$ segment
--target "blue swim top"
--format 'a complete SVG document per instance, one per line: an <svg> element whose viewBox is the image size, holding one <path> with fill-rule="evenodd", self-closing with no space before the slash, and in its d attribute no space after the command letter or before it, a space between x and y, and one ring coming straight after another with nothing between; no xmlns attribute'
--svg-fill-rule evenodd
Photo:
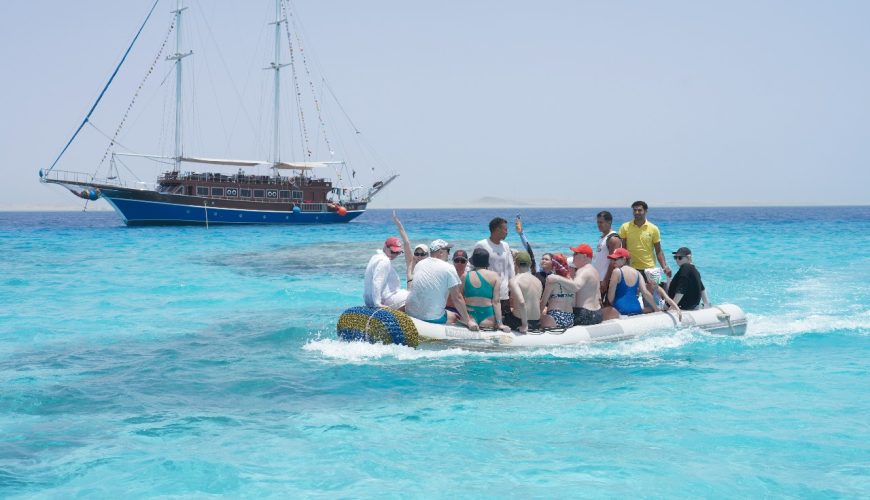
<svg viewBox="0 0 870 500"><path fill-rule="evenodd" d="M634 315L642 313L642 309L638 300L638 288L642 280L638 274L636 283L632 286L628 286L625 281L624 273L620 270L620 278L617 286L613 303L613 307L623 315Z"/></svg>

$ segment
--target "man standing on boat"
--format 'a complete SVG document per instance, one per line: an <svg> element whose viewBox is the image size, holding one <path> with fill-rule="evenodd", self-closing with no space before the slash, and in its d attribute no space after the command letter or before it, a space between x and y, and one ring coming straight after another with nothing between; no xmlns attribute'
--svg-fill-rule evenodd
<svg viewBox="0 0 870 500"><path fill-rule="evenodd" d="M413 271L413 286L407 301L406 313L413 317L427 322L439 324L454 324L459 318L471 331L478 331L479 327L475 320L469 316L465 301L462 295L460 287L461 283L455 268L446 262L452 245L441 239L433 240L429 247L429 257L425 258L416 264ZM458 313L446 310L446 306L448 295Z"/></svg>
<svg viewBox="0 0 870 500"><path fill-rule="evenodd" d="M388 237L382 249L377 251L375 255L371 257L365 272L364 297L366 306L373 307L388 307L396 309L403 308L408 297L408 291L400 288L398 275L392 265L392 260L402 254L402 245L397 237Z"/></svg>
<svg viewBox="0 0 870 500"><path fill-rule="evenodd" d="M489 269L499 274L500 278L500 294L502 311L510 311L509 286L510 281L515 275L513 257L509 246L505 240L508 233L507 220L500 217L496 217L489 222L490 237L476 243L474 248L482 248L488 251L490 256L489 263Z"/></svg>
<svg viewBox="0 0 870 500"><path fill-rule="evenodd" d="M599 288L602 297L606 297L607 288L613 267L612 262L607 256L611 254L618 248L622 247L622 241L617 232L612 230L612 223L613 219L612 214L608 211L601 211L596 215L597 226L602 235L598 241L596 251L592 259L592 264L598 273L600 280Z"/></svg>
<svg viewBox="0 0 870 500"><path fill-rule="evenodd" d="M660 232L657 226L653 224L646 219L648 208L647 202L637 201L632 204L633 220L622 224L619 230L619 236L623 241L623 247L629 251L631 256L630 265L640 272L641 276L645 278L644 270L656 267L655 263L656 257L667 277L672 277L672 272L668 265L662 250Z"/></svg>

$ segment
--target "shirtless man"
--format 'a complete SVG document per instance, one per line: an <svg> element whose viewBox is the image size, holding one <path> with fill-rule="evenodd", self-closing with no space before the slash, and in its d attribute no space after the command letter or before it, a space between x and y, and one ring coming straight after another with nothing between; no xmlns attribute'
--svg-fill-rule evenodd
<svg viewBox="0 0 870 500"><path fill-rule="evenodd" d="M560 283L564 289L572 289L575 293L573 312L574 316L574 325L592 325L600 323L603 318L601 308L600 281L598 272L591 263L593 254L592 249L588 244L584 243L570 248L573 253L573 263L576 269L573 281L554 274L548 277L548 282Z"/></svg>
<svg viewBox="0 0 870 500"><path fill-rule="evenodd" d="M540 328L540 309L539 304L543 290L541 282L531 271L531 257L528 252L520 251L515 258L517 274L510 284L511 294L511 314L505 314L505 324L525 334L529 328L536 330Z"/></svg>

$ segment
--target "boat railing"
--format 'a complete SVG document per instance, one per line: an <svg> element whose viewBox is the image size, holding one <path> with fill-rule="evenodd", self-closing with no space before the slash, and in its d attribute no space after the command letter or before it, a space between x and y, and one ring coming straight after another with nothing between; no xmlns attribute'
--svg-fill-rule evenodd
<svg viewBox="0 0 870 500"><path fill-rule="evenodd" d="M60 183L67 182L81 184L99 184L112 185L121 187L125 187L126 183L117 178L112 179L102 178L98 178L88 173L71 171L57 170L53 170L43 174L43 180L50 182L55 182Z"/></svg>
<svg viewBox="0 0 870 500"><path fill-rule="evenodd" d="M177 172L167 172L160 176L158 180L165 183L187 181L187 182L196 181L215 183L274 185L286 186L294 188L299 188L307 186L326 186L330 185L330 181L323 180L313 181L304 178L294 177L277 177L266 175L253 175L241 174L229 175L216 173L185 172L180 174Z"/></svg>

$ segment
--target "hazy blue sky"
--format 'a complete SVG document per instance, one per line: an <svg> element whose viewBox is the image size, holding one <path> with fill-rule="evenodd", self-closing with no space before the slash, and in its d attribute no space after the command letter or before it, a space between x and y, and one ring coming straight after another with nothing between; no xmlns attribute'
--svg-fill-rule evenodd
<svg viewBox="0 0 870 500"><path fill-rule="evenodd" d="M470 205L487 196L518 203L583 206L623 206L640 197L653 205L824 204L867 204L870 175L870 1L660 1L442 1L438 2L295 0L310 61L326 75L344 107L385 166L402 174L372 206L384 208ZM7 182L0 208L81 207L81 202L58 187L39 184L37 171L51 162L85 114L150 6L151 0L79 0L0 3L0 94L4 113L0 133L0 164ZM186 153L215 157L268 157L268 62L272 48L267 25L273 11L272 1L191 0L185 36L195 53L189 65L191 106L202 118L187 117ZM139 98L120 142L147 153L171 151L171 78L168 64L161 61ZM166 32L174 1L162 3L93 123L111 135ZM58 169L94 172L108 141L88 127ZM161 168L147 165L136 174L151 182ZM332 107L330 124L342 116ZM316 118L308 114L310 128L316 129Z"/></svg>

